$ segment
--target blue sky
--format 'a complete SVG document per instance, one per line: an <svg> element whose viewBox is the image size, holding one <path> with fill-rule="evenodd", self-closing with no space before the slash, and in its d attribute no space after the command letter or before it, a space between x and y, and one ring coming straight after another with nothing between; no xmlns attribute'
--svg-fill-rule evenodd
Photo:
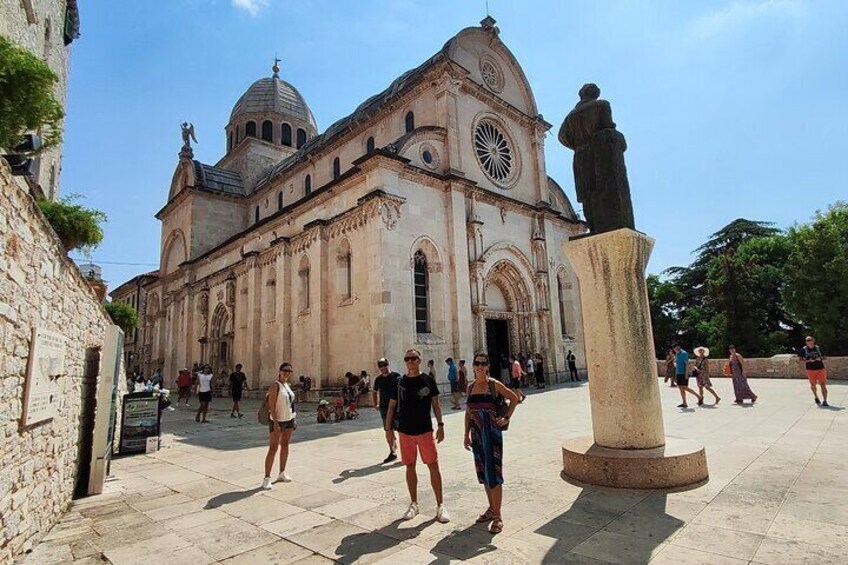
<svg viewBox="0 0 848 565"><path fill-rule="evenodd" d="M556 142L556 132L583 82L596 82L613 107L614 119L628 140L627 163L638 228L657 240L649 271L690 262L691 253L708 235L737 217L774 221L780 228L808 219L816 210L846 196L848 85L848 2L835 1L570 1L490 0L490 9L501 30L501 37L525 69L543 116L554 125L546 144L547 170L574 197L570 152ZM322 130L408 69L420 64L463 27L477 24L485 14L485 0L336 0L145 0L122 2L81 0L82 37L73 44L61 192L84 194L86 204L108 213L105 243L93 253L111 287L154 267L108 264L114 262L158 264L160 225L153 215L165 204L181 141L178 123L191 120L197 129L196 159L214 164L224 152L224 128L234 102L253 81L269 74L275 52L282 60L281 76L302 91Z"/></svg>

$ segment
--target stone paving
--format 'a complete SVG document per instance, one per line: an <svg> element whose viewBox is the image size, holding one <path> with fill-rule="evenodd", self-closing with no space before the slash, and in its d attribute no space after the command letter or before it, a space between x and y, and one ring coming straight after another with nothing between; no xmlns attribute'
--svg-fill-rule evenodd
<svg viewBox="0 0 848 565"><path fill-rule="evenodd" d="M572 484L561 478L560 445L565 438L590 433L588 390L585 384L558 387L530 395L517 411L505 442L505 531L494 536L473 521L485 507L484 490L476 483L470 454L462 448L462 413L446 410L446 441L440 447L445 497L453 521L443 525L434 521L435 505L424 469L419 465L421 516L409 522L398 521L409 502L401 465L379 465L386 452L377 412L366 408L360 421L318 425L311 413L301 415L288 470L294 482L274 484L272 491L259 491L267 434L255 421L256 401L249 403L244 420L230 420L227 399L214 399L210 425L195 424L186 408L165 414L163 449L156 454L115 459L104 495L78 500L64 518L22 562L26 565L81 564L147 565L152 561L166 565L371 563L414 564L485 563L640 564L805 564L846 563L848 544L848 415L840 408L848 403L848 384L832 383L830 409L815 407L804 380L754 380L751 386L761 398L755 406L735 406L728 379L716 379L722 405L680 411L677 389L662 387L666 433L705 443L711 475L708 483L679 493L604 489Z"/></svg>

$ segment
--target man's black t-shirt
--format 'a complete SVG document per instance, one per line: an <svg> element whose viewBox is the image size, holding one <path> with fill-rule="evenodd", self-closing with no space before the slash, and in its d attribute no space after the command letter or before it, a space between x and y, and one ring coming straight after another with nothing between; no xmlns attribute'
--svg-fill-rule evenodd
<svg viewBox="0 0 848 565"><path fill-rule="evenodd" d="M574 366L576 367L576 356L573 354L568 354L567 356L567 360L569 367Z"/></svg>
<svg viewBox="0 0 848 565"><path fill-rule="evenodd" d="M387 375L379 375L374 379L373 390L379 393L379 404L380 410L385 412L388 408L389 402L392 397L396 398L396 391L397 383L400 377L399 373L391 372Z"/></svg>
<svg viewBox="0 0 848 565"><path fill-rule="evenodd" d="M230 387L231 393L234 392L237 394L242 391L246 382L246 377L244 373L240 371L234 372L230 375Z"/></svg>
<svg viewBox="0 0 848 565"><path fill-rule="evenodd" d="M819 346L816 345L811 348L804 346L799 355L801 359L805 361L805 368L808 370L819 370L824 369L823 358L823 354Z"/></svg>
<svg viewBox="0 0 848 565"><path fill-rule="evenodd" d="M397 406L394 418L398 421L398 432L409 435L418 435L433 431L431 415L432 397L438 396L439 392L435 380L428 375L423 373L416 377L404 376L398 380L398 384L391 397L397 400Z"/></svg>

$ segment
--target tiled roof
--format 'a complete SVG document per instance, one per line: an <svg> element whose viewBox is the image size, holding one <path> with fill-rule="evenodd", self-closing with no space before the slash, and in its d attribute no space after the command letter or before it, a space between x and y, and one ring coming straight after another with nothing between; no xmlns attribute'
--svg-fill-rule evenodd
<svg viewBox="0 0 848 565"><path fill-rule="evenodd" d="M245 196L243 182L239 173L201 163L200 161L194 160L195 175L196 179L195 184L195 188L211 192L215 192L233 196Z"/></svg>

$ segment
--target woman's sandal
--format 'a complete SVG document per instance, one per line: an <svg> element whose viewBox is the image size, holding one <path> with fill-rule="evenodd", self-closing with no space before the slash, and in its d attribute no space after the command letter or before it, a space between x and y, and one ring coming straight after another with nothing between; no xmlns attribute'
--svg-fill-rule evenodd
<svg viewBox="0 0 848 565"><path fill-rule="evenodd" d="M493 517L493 518L489 528L489 533L496 534L502 532L504 525L502 519L498 516Z"/></svg>
<svg viewBox="0 0 848 565"><path fill-rule="evenodd" d="M476 523L482 523L489 522L494 519L494 515L491 510L492 509L487 509L487 511L482 514L477 518Z"/></svg>

